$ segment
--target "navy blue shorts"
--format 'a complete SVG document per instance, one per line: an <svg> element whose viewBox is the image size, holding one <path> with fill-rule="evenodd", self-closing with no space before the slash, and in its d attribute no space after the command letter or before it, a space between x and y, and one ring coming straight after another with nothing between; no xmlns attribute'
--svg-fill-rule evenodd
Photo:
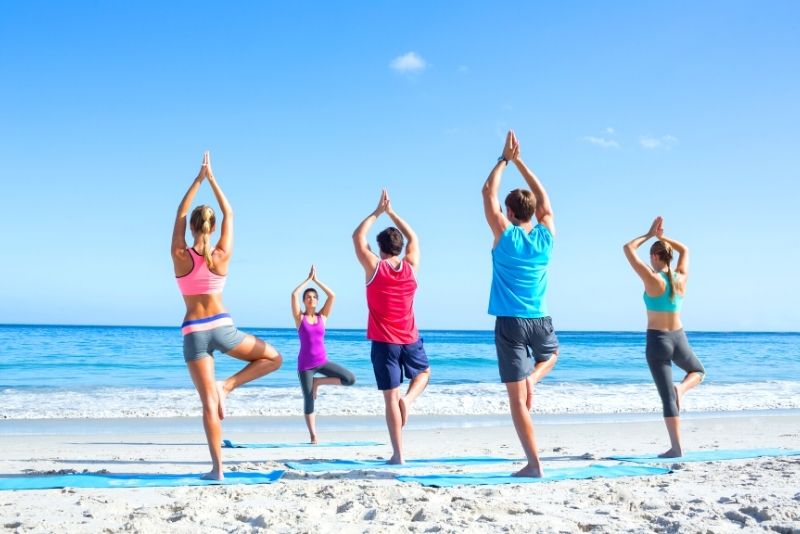
<svg viewBox="0 0 800 534"><path fill-rule="evenodd" d="M399 387L403 381L403 374L410 380L414 379L417 375L429 369L429 362L423 346L423 341L420 337L416 342L409 344L395 344L376 341L372 341L371 354L371 359L378 389L383 390L389 390Z"/></svg>

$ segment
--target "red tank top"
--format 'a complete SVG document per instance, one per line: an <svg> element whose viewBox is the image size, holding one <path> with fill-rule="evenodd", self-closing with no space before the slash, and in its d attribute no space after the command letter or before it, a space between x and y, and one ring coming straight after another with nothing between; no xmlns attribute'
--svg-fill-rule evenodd
<svg viewBox="0 0 800 534"><path fill-rule="evenodd" d="M381 260L372 279L367 284L366 289L369 314L367 330L367 338L371 340L396 344L408 344L416 342L419 336L415 323L413 308L413 300L418 285L412 267L404 259L396 270L387 260Z"/></svg>

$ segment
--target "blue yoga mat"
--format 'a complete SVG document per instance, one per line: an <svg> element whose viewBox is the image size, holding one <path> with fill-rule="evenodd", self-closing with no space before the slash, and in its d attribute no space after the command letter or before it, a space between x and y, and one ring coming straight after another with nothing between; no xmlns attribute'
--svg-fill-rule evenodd
<svg viewBox="0 0 800 534"><path fill-rule="evenodd" d="M193 486L252 484L266 484L274 482L280 479L284 473L281 469L270 472L233 472L225 474L225 479L221 481L204 480L197 474L184 475L168 474L85 474L18 476L0 476L0 490L18 490L51 489L68 487L79 488L117 488L150 487Z"/></svg>
<svg viewBox="0 0 800 534"><path fill-rule="evenodd" d="M335 442L322 442L317 444L305 443L265 443L245 444L235 443L229 440L223 440L223 448L261 448L265 449L280 448L298 448L313 447L317 448L332 447L368 446L375 446L384 445L384 443L369 441Z"/></svg>
<svg viewBox="0 0 800 534"><path fill-rule="evenodd" d="M703 462L723 460L742 459L770 456L791 456L800 455L800 450L791 450L775 448L764 448L760 449L722 450L701 450L688 452L681 457L673 458L661 458L656 455L624 456L612 456L610 459L621 461L639 463L663 463L686 462Z"/></svg>
<svg viewBox="0 0 800 534"><path fill-rule="evenodd" d="M424 486L441 487L448 487L464 485L488 485L534 483L576 479L603 478L611 478L667 474L671 471L663 467L631 465L589 465L591 466L547 469L543 478L514 477L508 472L496 473L440 474L413 476L409 475L397 476L396 479L403 482L417 482Z"/></svg>
<svg viewBox="0 0 800 534"><path fill-rule="evenodd" d="M389 464L384 460L311 460L286 462L285 465L290 468L307 472L320 472L365 469L398 469L422 467L441 465L478 465L522 461L517 459L490 457L457 457L453 458L436 458L408 460L403 465Z"/></svg>

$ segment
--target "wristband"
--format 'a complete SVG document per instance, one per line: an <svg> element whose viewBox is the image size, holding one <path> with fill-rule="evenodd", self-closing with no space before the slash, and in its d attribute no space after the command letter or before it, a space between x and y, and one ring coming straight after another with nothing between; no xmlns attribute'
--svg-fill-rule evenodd
<svg viewBox="0 0 800 534"><path fill-rule="evenodd" d="M507 165L509 160L505 158L501 155L501 156L497 158L497 163L498 163L502 161L506 163Z"/></svg>

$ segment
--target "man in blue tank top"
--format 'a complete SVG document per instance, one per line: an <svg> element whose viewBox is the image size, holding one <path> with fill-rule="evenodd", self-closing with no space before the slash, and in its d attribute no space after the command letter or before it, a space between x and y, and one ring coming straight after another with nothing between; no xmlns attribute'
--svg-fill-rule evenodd
<svg viewBox="0 0 800 534"><path fill-rule="evenodd" d="M535 441L533 424L530 415L535 385L553 368L557 359L558 343L547 308L545 298L548 279L548 269L555 232L553 215L548 196L537 177L528 168L520 157L520 146L513 131L509 131L501 156L484 184L482 192L485 216L494 237L492 253L493 273L488 313L495 316L495 341L501 381L506 384L512 419L528 461L527 465L514 476L541 477L543 472ZM531 190L515 189L505 198L505 213L501 208L498 198L501 177L509 162L513 162ZM534 215L537 221L536 226L531 222Z"/></svg>

